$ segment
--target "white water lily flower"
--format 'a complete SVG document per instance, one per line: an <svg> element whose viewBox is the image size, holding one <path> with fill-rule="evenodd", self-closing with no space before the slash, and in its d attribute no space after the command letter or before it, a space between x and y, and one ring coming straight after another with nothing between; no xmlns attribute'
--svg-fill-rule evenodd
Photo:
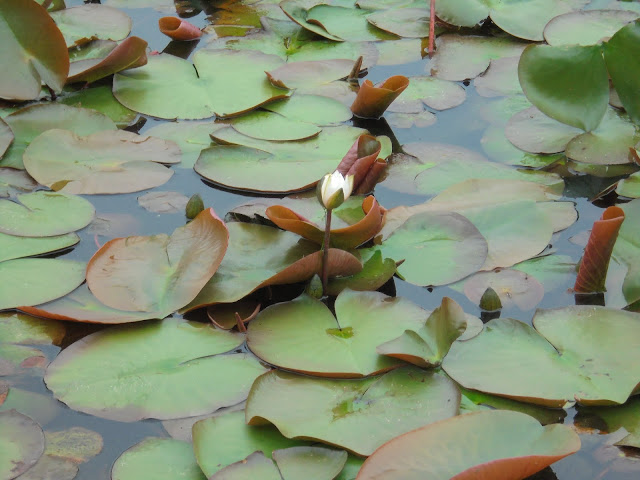
<svg viewBox="0 0 640 480"><path fill-rule="evenodd" d="M318 184L317 191L317 196L319 201L326 209L331 210L341 205L344 201L348 199L351 194L354 187L354 175L347 175L346 179L340 172L336 171L331 174L325 175Z"/></svg>

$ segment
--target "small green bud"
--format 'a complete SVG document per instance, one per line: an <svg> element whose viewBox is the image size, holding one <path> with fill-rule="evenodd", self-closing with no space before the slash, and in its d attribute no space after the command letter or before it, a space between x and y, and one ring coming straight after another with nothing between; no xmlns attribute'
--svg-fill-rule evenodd
<svg viewBox="0 0 640 480"><path fill-rule="evenodd" d="M482 310L487 311L496 311L502 308L501 300L495 290L490 287L488 287L483 294L480 300L479 306Z"/></svg>
<svg viewBox="0 0 640 480"><path fill-rule="evenodd" d="M323 298L323 291L322 282L319 275L315 274L311 279L308 284L305 290L307 294L317 299Z"/></svg>
<svg viewBox="0 0 640 480"><path fill-rule="evenodd" d="M200 212L204 210L204 206L202 198L199 194L194 194L189 200L186 206L186 217L190 219L194 219Z"/></svg>

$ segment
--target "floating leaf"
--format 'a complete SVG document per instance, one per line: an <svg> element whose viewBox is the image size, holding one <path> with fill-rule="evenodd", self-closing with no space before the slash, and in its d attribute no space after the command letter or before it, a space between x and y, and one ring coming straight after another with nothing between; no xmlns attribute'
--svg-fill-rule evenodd
<svg viewBox="0 0 640 480"><path fill-rule="evenodd" d="M329 280L327 288L327 295L337 295L347 288L356 291L375 291L382 287L385 283L391 279L396 272L396 262L390 258L383 258L380 251L376 251L369 255L364 252L360 251L363 267L361 271L351 276L333 278Z"/></svg>
<svg viewBox="0 0 640 480"><path fill-rule="evenodd" d="M56 104L45 104L27 107L11 114L4 119L11 128L15 136L14 142L0 161L0 166L20 169L24 169L22 158L23 154L29 143L42 133L50 129L64 129L72 131L78 135L85 135L104 130L117 130L116 124L104 114L91 110Z"/></svg>
<svg viewBox="0 0 640 480"><path fill-rule="evenodd" d="M149 437L125 451L114 463L111 473L112 480L138 480L142 478L153 478L159 480L172 480L179 478L186 480L202 480L206 479L196 462L192 447L189 443L173 439Z"/></svg>
<svg viewBox="0 0 640 480"><path fill-rule="evenodd" d="M380 84L374 86L370 80L365 80L358 91L358 95L351 107L352 112L359 117L368 118L379 118L389 106L409 85L409 78L400 75L396 75L389 78Z"/></svg>
<svg viewBox="0 0 640 480"><path fill-rule="evenodd" d="M621 226L625 218L624 211L618 207L613 206L606 209L599 220L594 222L592 230L580 264L574 290L579 293L605 292L605 282L610 258Z"/></svg>
<svg viewBox="0 0 640 480"><path fill-rule="evenodd" d="M557 16L548 22L544 30L544 39L550 45L580 45L585 46L598 44L609 38L621 28L638 17L637 13L624 10L587 10L585 11L576 11Z"/></svg>
<svg viewBox="0 0 640 480"><path fill-rule="evenodd" d="M116 309L145 312L153 312L162 317L186 305L194 298L216 271L226 252L229 240L229 233L225 225L216 215L212 209L207 209L199 214L193 221L182 227L177 228L171 236L163 235L130 237L115 239L108 242L92 257L87 268L87 282L94 295L106 305Z"/></svg>
<svg viewBox="0 0 640 480"><path fill-rule="evenodd" d="M514 305L523 310L530 310L537 306L544 296L544 287L536 278L521 271L507 269L488 272L480 272L467 279L464 284L464 294L474 303L480 303L487 289L492 289L499 299L502 306L508 308Z"/></svg>
<svg viewBox="0 0 640 480"><path fill-rule="evenodd" d="M400 8L385 10L367 15L367 21L382 30L406 38L424 38L429 36L429 11L424 8Z"/></svg>
<svg viewBox="0 0 640 480"><path fill-rule="evenodd" d="M61 259L46 259L29 258L4 261L0 263L0 282L3 286L0 296L0 310L4 309L35 305L47 302L63 296L75 289L84 281L85 273L85 263Z"/></svg>
<svg viewBox="0 0 640 480"><path fill-rule="evenodd" d="M140 206L151 212L158 213L175 213L184 211L190 199L183 194L178 192L150 192L137 198ZM188 218L193 218L205 208L203 206L196 214Z"/></svg>
<svg viewBox="0 0 640 480"><path fill-rule="evenodd" d="M420 213L412 216L379 245L370 250L380 250L384 257L392 258L397 261L406 260L398 269L398 273L404 279L413 284L425 286L449 284L474 273L484 264L488 249L486 240L472 223L457 213Z"/></svg>
<svg viewBox="0 0 640 480"><path fill-rule="evenodd" d="M229 465L242 460L255 451L262 451L267 457L271 457L273 450L310 444L309 442L286 439L273 425L255 426L248 426L245 422L245 411L239 411L209 418L198 421L193 427L193 448L198 464L204 473L209 477L223 468Z"/></svg>
<svg viewBox="0 0 640 480"><path fill-rule="evenodd" d="M255 359L246 354L216 355L235 348L243 342L243 335L216 330L205 324L169 318L162 321L116 327L94 333L66 348L50 365L45 376L45 381L56 397L74 409L104 418L126 422L149 418L164 419L200 415L244 400L252 381L265 370ZM107 371L102 366L106 364L111 365Z"/></svg>
<svg viewBox="0 0 640 480"><path fill-rule="evenodd" d="M94 39L101 39L118 41L126 38L131 30L132 22L128 15L118 9L98 4L85 4L50 13L63 35L67 46L79 45Z"/></svg>
<svg viewBox="0 0 640 480"><path fill-rule="evenodd" d="M604 46L604 53L606 64L614 86L626 111L634 122L640 122L640 101L637 94L637 79L640 74L640 66L637 60L640 53L640 21L636 20L619 30Z"/></svg>
<svg viewBox="0 0 640 480"><path fill-rule="evenodd" d="M0 159L13 141L14 137L13 133L10 127L0 118Z"/></svg>
<svg viewBox="0 0 640 480"><path fill-rule="evenodd" d="M347 227L331 230L330 245L336 248L347 250L354 248L373 238L379 232L382 227L384 219L382 208L373 196L369 196L362 202L362 209L365 215L363 219ZM297 234L320 245L323 245L324 230L288 208L276 205L266 208L266 216L279 227Z"/></svg>
<svg viewBox="0 0 640 480"><path fill-rule="evenodd" d="M389 108L389 112L419 113L424 111L425 105L436 110L444 110L455 107L463 103L466 97L465 91L460 85L449 81L427 76L415 76L409 78L409 85L403 93Z"/></svg>
<svg viewBox="0 0 640 480"><path fill-rule="evenodd" d="M53 192L40 191L32 193L19 195L17 197L21 204L15 203L9 200L0 200L0 214L4 220L0 227L0 231L7 234L28 237L57 236L83 228L90 223L94 216L95 211L91 203L78 196Z"/></svg>
<svg viewBox="0 0 640 480"><path fill-rule="evenodd" d="M307 25L312 24L320 26L331 35L346 41L359 42L385 40L394 40L396 36L374 27L367 21L369 12L366 10L344 6L319 3L308 9L306 13L306 23L302 26L307 28Z"/></svg>
<svg viewBox="0 0 640 480"><path fill-rule="evenodd" d="M614 432L623 427L627 431L628 435L615 443L616 445L640 448L640 398L634 397L623 405L616 407L592 407L580 408L579 415L584 414L594 414L602 419L606 422L609 432Z"/></svg>
<svg viewBox="0 0 640 480"><path fill-rule="evenodd" d="M61 91L69 71L69 59L64 39L57 26L44 8L31 0L13 0L9 2L3 2L0 8L0 42L3 46L0 56L0 64L12 67L5 70L0 81L0 98L20 100L30 100L39 98L42 82L57 92Z"/></svg>
<svg viewBox="0 0 640 480"><path fill-rule="evenodd" d="M245 459L227 466L220 470L210 478L213 480L248 480L254 478L259 478L262 480L283 480L281 474L275 464L261 452L254 452ZM307 475L309 472L305 472Z"/></svg>
<svg viewBox="0 0 640 480"><path fill-rule="evenodd" d="M308 12L304 3L297 0L283 0L279 5L282 10L291 20L307 30L330 40L341 42L344 40L343 39L328 32L323 26L316 23L312 23L307 21Z"/></svg>
<svg viewBox="0 0 640 480"><path fill-rule="evenodd" d="M202 36L202 31L198 28L185 20L175 17L163 17L158 20L160 32L168 36L173 40L182 41L189 41L197 39Z"/></svg>
<svg viewBox="0 0 640 480"><path fill-rule="evenodd" d="M273 70L284 62L278 57L250 51L210 50L199 50L194 56L194 64L171 55L165 54L150 57L145 66L119 73L114 77L113 92L118 101L127 107L142 113L162 118L202 119L215 115L223 117L244 113L270 101L287 97L290 92L273 87L266 78L264 72Z"/></svg>
<svg viewBox="0 0 640 480"><path fill-rule="evenodd" d="M44 454L40 458L36 464L26 472L20 476L20 480L48 480L52 479L59 480L73 480L76 476L79 470L76 464L68 460L54 457Z"/></svg>
<svg viewBox="0 0 640 480"><path fill-rule="evenodd" d="M401 365L399 361L376 353L375 347L398 336L406 329L419 329L427 312L410 302L400 298L393 299L377 292L357 292L346 290L339 295L335 304L336 318L323 303L306 295L289 302L280 303L266 308L251 322L248 330L247 345L257 356L269 363L288 370L326 377L354 378L380 373Z"/></svg>
<svg viewBox="0 0 640 480"><path fill-rule="evenodd" d="M315 137L305 140L293 142L272 142L255 139L242 135L230 127L215 131L212 138L225 145L216 145L202 151L194 169L202 176L218 184L235 189L274 193L279 192L284 193L304 190L313 186L325 174L336 169L345 153L364 131L358 128L347 126L326 127Z"/></svg>
<svg viewBox="0 0 640 480"><path fill-rule="evenodd" d="M507 57L519 56L527 44L518 42L508 38L469 36L463 36L455 34L442 34L436 41L437 50L427 67L427 71L431 71L432 75L445 80L458 81L473 78L485 71L492 59Z"/></svg>
<svg viewBox="0 0 640 480"><path fill-rule="evenodd" d="M0 232L0 262L20 258L32 256L55 251L70 247L78 243L81 239L74 233L69 233L64 235L45 237L28 237L9 235Z"/></svg>
<svg viewBox="0 0 640 480"><path fill-rule="evenodd" d="M4 343L0 343L0 376L11 376L35 374L41 376L43 369L48 362L43 352L38 349L20 345L16 345Z"/></svg>
<svg viewBox="0 0 640 480"><path fill-rule="evenodd" d="M9 343L35 345L39 344L46 345L60 345L65 335L66 331L64 324L55 321L45 320L20 313L2 313L0 316L0 343Z"/></svg>
<svg viewBox="0 0 640 480"><path fill-rule="evenodd" d="M235 130L242 134L253 138L272 141L281 141L302 140L310 138L317 135L322 129L314 124L304 121L292 120L278 114L264 111L254 111L234 119L230 123Z"/></svg>
<svg viewBox="0 0 640 480"><path fill-rule="evenodd" d="M595 404L606 405L624 403L636 387L638 378L637 357L640 353L637 347L638 337L634 332L640 328L639 314L595 306L571 306L552 310L538 310L533 320L535 329L524 323L510 319L490 320L481 334L465 342L454 343L443 363L443 368L456 381L465 387L540 405L558 407L575 400L582 404ZM493 373L498 370L502 373L498 376Z"/></svg>
<svg viewBox="0 0 640 480"><path fill-rule="evenodd" d="M227 127L225 123L216 123L213 121L187 121L183 122L174 122L160 123L145 132L147 135L175 142L179 147L182 153L182 161L175 167L192 169L198 158L202 150L212 145L210 134L219 129Z"/></svg>
<svg viewBox="0 0 640 480"><path fill-rule="evenodd" d="M381 447L365 461L357 477L358 480L410 478L429 478L435 480L447 480L451 478L466 480L484 477L498 480L517 479L528 477L557 461L578 451L581 445L578 435L565 425L550 425L543 427L533 418L521 413L498 410L472 413L454 417L417 429L392 440ZM454 455L455 451L464 451L465 455Z"/></svg>
<svg viewBox="0 0 640 480"><path fill-rule="evenodd" d="M479 319L465 314L461 307L454 301L448 297L444 297L440 306L431 313L424 324L417 328L408 329L396 338L381 344L375 349L378 353L403 360L423 368L438 367L449 350L452 343L463 336L465 340L479 333L482 329L482 324Z"/></svg>
<svg viewBox="0 0 640 480"><path fill-rule="evenodd" d="M295 480L300 478L315 479L320 480L325 479L330 480L335 478L343 468L347 460L348 456L346 452L322 447L315 447L300 446L273 451L273 457L282 476L285 480Z"/></svg>
<svg viewBox="0 0 640 480"><path fill-rule="evenodd" d="M327 84L335 80L347 77L356 63L352 60L344 59L334 59L332 60L301 61L284 64L275 69L266 72L267 76L273 85L282 88L296 89L301 88L309 89L311 87L318 85Z"/></svg>
<svg viewBox="0 0 640 480"><path fill-rule="evenodd" d="M45 454L52 456L69 460L77 464L84 463L97 455L102 451L103 445L103 440L101 435L94 431L81 427L72 427L65 430L45 432L46 445Z"/></svg>
<svg viewBox="0 0 640 480"><path fill-rule="evenodd" d="M70 131L53 129L44 133L31 142L23 157L25 168L38 182L57 191L82 194L127 193L152 188L166 183L174 172L159 163L176 163L180 161L180 150L173 142L135 134L127 131L103 131L94 133L83 138Z"/></svg>
<svg viewBox="0 0 640 480"><path fill-rule="evenodd" d="M104 58L89 59L75 62L71 64L69 75L66 83L84 82L91 83L123 70L140 66L146 64L147 60L146 54L147 42L138 37L133 36L126 39L117 46Z"/></svg>
<svg viewBox="0 0 640 480"><path fill-rule="evenodd" d="M38 460L43 453L45 439L41 427L30 418L13 410L5 412L0 412L0 447L0 478L10 480L19 476L31 468Z"/></svg>
<svg viewBox="0 0 640 480"><path fill-rule="evenodd" d="M505 57L491 60L489 67L483 74L474 79L474 85L478 94L484 97L490 97L510 95L521 94L522 92L518 76L518 69L519 57Z"/></svg>
<svg viewBox="0 0 640 480"><path fill-rule="evenodd" d="M288 438L314 439L344 448L359 455L369 455L382 444L394 437L413 429L457 414L460 394L452 381L431 371L427 372L414 367L402 367L378 377L354 380L322 379L301 376L275 370L261 376L253 384L246 406L246 416L248 425L262 425L266 421L272 423ZM391 397L389 391L395 392Z"/></svg>
<svg viewBox="0 0 640 480"><path fill-rule="evenodd" d="M530 107L512 116L505 128L505 134L508 140L521 150L534 153L552 153L563 152L570 140L584 132L574 127L559 122L549 117L543 113L536 107Z"/></svg>
<svg viewBox="0 0 640 480"><path fill-rule="evenodd" d="M309 122L320 126L337 124L345 122L352 118L352 112L340 102L328 97L316 95L297 94L287 99L270 103L264 106L264 109L277 113L289 119Z"/></svg>
<svg viewBox="0 0 640 480"><path fill-rule="evenodd" d="M137 113L125 107L116 100L110 86L100 86L84 89L68 94L63 97L59 98L59 102L73 107L82 107L100 112L110 118L120 128L127 126L136 118ZM75 129L65 126L57 126L56 124L55 128L64 128L70 130Z"/></svg>
<svg viewBox="0 0 640 480"><path fill-rule="evenodd" d="M14 190L31 191L35 189L38 185L27 173L21 170L17 170L12 168L4 168L0 167L0 197L9 197Z"/></svg>
<svg viewBox="0 0 640 480"><path fill-rule="evenodd" d="M607 69L600 46L563 46L533 45L524 50L520 59L518 70L521 86L528 100L547 115L563 123L589 131L594 130L600 123L606 111L609 100Z"/></svg>

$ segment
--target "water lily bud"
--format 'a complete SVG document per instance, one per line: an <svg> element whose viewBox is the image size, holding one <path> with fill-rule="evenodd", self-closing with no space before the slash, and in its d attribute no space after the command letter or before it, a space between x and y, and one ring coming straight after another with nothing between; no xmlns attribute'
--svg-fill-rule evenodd
<svg viewBox="0 0 640 480"><path fill-rule="evenodd" d="M323 294L323 290L321 278L316 273L311 279L305 290L307 294L317 299L322 298Z"/></svg>
<svg viewBox="0 0 640 480"><path fill-rule="evenodd" d="M492 287L488 287L485 291L480 300L479 305L482 310L489 311L493 311L500 310L502 307L501 301L498 295Z"/></svg>
<svg viewBox="0 0 640 480"><path fill-rule="evenodd" d="M326 209L331 210L341 205L344 201L348 199L352 192L354 184L354 175L347 175L346 179L340 172L336 171L331 174L325 175L318 183L317 189L316 193L319 201Z"/></svg>
<svg viewBox="0 0 640 480"><path fill-rule="evenodd" d="M194 194L189 200L186 206L186 216L190 219L194 219L200 212L204 210L204 206L202 198L199 194Z"/></svg>

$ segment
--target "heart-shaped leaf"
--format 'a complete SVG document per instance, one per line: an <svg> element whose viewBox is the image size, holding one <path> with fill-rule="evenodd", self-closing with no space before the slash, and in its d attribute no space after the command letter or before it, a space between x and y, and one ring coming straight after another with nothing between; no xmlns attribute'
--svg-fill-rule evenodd
<svg viewBox="0 0 640 480"><path fill-rule="evenodd" d="M229 233L224 223L216 215L212 208L202 211L192 222L175 230L171 237L163 235L131 237L115 239L108 242L92 257L87 268L87 284L96 297L106 305L117 309L141 312L154 312L162 317L188 304L214 274L226 252L229 240Z"/></svg>

